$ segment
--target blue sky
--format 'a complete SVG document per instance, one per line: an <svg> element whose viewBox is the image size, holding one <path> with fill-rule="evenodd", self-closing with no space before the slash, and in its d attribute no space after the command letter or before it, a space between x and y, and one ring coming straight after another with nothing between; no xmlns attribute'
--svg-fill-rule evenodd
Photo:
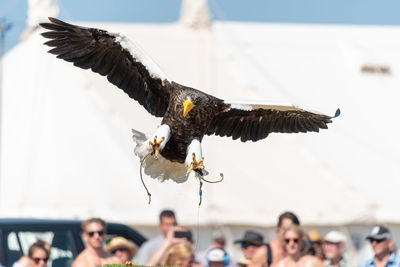
<svg viewBox="0 0 400 267"><path fill-rule="evenodd" d="M394 0L209 0L210 8L214 19L218 20L297 23L340 24L385 25L400 25L400 0ZM71 21L83 21L148 22L166 23L178 20L181 0L58 0L60 7L60 18ZM25 28L27 0L0 0L0 23L4 20L12 26L5 36L4 51L8 51L18 42L19 36Z"/></svg>

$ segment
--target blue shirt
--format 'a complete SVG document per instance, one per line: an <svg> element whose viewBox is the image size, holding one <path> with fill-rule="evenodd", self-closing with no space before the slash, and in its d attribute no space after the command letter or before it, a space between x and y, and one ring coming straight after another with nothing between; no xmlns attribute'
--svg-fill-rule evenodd
<svg viewBox="0 0 400 267"><path fill-rule="evenodd" d="M391 256L385 266L386 267L400 267L400 259L398 255L396 253L392 252ZM359 267L374 267L376 266L374 262L374 258L371 259L366 261L360 264Z"/></svg>

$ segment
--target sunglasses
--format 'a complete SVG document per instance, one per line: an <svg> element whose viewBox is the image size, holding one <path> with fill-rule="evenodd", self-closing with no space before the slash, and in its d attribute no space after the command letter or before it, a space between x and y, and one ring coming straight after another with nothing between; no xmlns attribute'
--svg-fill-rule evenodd
<svg viewBox="0 0 400 267"><path fill-rule="evenodd" d="M252 246L252 244L246 243L241 243L241 248L244 249L249 248L247 247Z"/></svg>
<svg viewBox="0 0 400 267"><path fill-rule="evenodd" d="M373 242L380 243L386 240L386 238L382 238L384 239L370 239L370 243L372 244Z"/></svg>
<svg viewBox="0 0 400 267"><path fill-rule="evenodd" d="M32 258L35 263L38 264L39 264L40 261L43 261L44 263L48 263L46 262L50 259L48 258Z"/></svg>
<svg viewBox="0 0 400 267"><path fill-rule="evenodd" d="M105 233L105 231L103 230L99 231L91 231L86 233L91 237L93 237L96 233L100 236L103 236Z"/></svg>
<svg viewBox="0 0 400 267"><path fill-rule="evenodd" d="M292 241L297 244L299 240L298 238L287 238L286 240L285 238L285 243L287 244L291 243L289 242Z"/></svg>
<svg viewBox="0 0 400 267"><path fill-rule="evenodd" d="M114 254L118 251L121 252L125 252L128 250L125 248L118 248L116 249L115 249L111 251L113 255Z"/></svg>

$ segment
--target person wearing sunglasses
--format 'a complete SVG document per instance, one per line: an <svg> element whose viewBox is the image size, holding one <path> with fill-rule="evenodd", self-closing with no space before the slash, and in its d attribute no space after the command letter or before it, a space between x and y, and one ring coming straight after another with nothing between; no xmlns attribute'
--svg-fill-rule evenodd
<svg viewBox="0 0 400 267"><path fill-rule="evenodd" d="M287 256L278 262L271 265L273 267L325 267L324 263L317 257L307 254L309 248L307 244L306 237L303 231L298 225L292 225L285 229L282 239L283 244L284 242L284 249Z"/></svg>
<svg viewBox="0 0 400 267"><path fill-rule="evenodd" d="M87 245L85 249L79 254L72 264L72 267L93 267L102 266L105 264L117 264L122 263L119 258L104 250L103 246L104 246L106 234L106 222L99 218L92 218L82 222L81 226L83 239L86 241Z"/></svg>
<svg viewBox="0 0 400 267"><path fill-rule="evenodd" d="M120 259L122 263L130 262L135 255L137 250L136 246L125 238L123 237L118 236L113 238L112 238L108 244L107 243L106 250L109 252Z"/></svg>
<svg viewBox="0 0 400 267"><path fill-rule="evenodd" d="M47 263L49 259L49 252L45 246L44 247L44 242L39 240L40 241L38 241L31 245L28 251L28 256L24 256L19 259L18 261L13 264L13 267L47 267Z"/></svg>
<svg viewBox="0 0 400 267"><path fill-rule="evenodd" d="M373 227L370 233L366 238L370 243L374 253L374 257L360 264L359 267L376 267L374 266L381 267L392 267L396 266L396 267L400 266L400 260L398 255L394 252L393 248L394 246L391 233L388 228L382 225L378 225Z"/></svg>
<svg viewBox="0 0 400 267"><path fill-rule="evenodd" d="M239 260L242 262L251 261L254 255L258 248L264 245L264 237L259 233L255 231L250 231L250 230L245 232L242 238L235 241L233 242L236 244L240 244L241 248L242 253L243 251L244 259Z"/></svg>
<svg viewBox="0 0 400 267"><path fill-rule="evenodd" d="M300 225L300 222L297 216L293 212L287 211L279 215L278 220L276 231L277 233L276 237L270 242L260 247L255 253L250 263L249 262L249 267L268 267L284 258L287 255L284 249L284 245L282 242L282 237L284 232L286 228L293 224L296 225Z"/></svg>

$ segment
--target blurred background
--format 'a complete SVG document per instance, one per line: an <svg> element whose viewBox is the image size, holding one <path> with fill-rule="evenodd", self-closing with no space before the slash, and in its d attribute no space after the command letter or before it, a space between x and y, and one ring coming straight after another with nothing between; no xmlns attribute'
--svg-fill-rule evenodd
<svg viewBox="0 0 400 267"><path fill-rule="evenodd" d="M216 230L225 234L229 251L239 251L232 243L247 229L259 230L269 239L273 239L278 215L287 210L295 212L306 229L317 229L323 234L332 229L341 229L352 241L349 251L355 262L366 259L372 252L364 239L373 223L381 223L390 226L396 243L400 243L400 221L398 189L400 185L400 144L398 140L400 44L400 3L396 1L355 0L351 1L282 0L278 1L200 0L97 1L58 0L1 0L0 5L0 142L0 217L71 219L84 219L94 216L131 225L150 237L157 234L158 214L164 208L174 208L179 223L193 229L199 248L205 248ZM179 83L197 88L220 98L290 103L332 115L338 107L343 112L326 130L313 134L283 135L273 134L258 143L244 143L214 136L203 138L203 150L206 167L211 171L210 179L217 179L220 172L225 174L223 183L203 185L203 203L199 209L199 182L193 179L183 184L145 179L153 198L150 206L139 176L139 159L134 155L130 129L151 133L160 122L103 77L77 68L48 54L37 25L49 16L57 17L72 23L123 33L138 42L171 78Z"/></svg>

